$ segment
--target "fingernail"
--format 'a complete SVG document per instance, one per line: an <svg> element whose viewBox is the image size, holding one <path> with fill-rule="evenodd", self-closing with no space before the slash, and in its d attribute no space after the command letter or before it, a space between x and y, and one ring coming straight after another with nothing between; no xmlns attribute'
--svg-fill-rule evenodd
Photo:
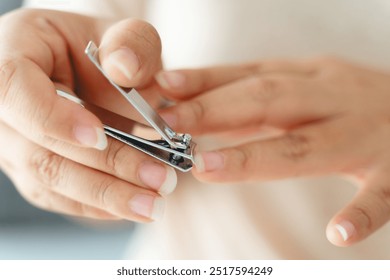
<svg viewBox="0 0 390 280"><path fill-rule="evenodd" d="M137 73L140 67L140 62L137 56L131 49L125 48L121 48L109 54L109 55L102 63L102 67L108 72L112 74L118 71L122 73L127 79L132 80Z"/></svg>
<svg viewBox="0 0 390 280"><path fill-rule="evenodd" d="M218 152L204 152L199 154L195 154L194 159L195 165L198 172L209 172L218 170L223 168L224 164L224 159L223 154L222 154Z"/></svg>
<svg viewBox="0 0 390 280"><path fill-rule="evenodd" d="M178 119L176 115L171 113L162 113L160 114L161 118L172 128L174 128L178 125L177 124Z"/></svg>
<svg viewBox="0 0 390 280"><path fill-rule="evenodd" d="M353 224L351 222L347 221L341 221L341 222L335 225L334 226L338 233L342 238L344 242L348 240L354 233L355 232L355 228Z"/></svg>
<svg viewBox="0 0 390 280"><path fill-rule="evenodd" d="M181 88L185 86L186 79L185 75L177 71L171 71L167 72L163 71L158 73L155 77L156 80L161 87L167 89L177 88Z"/></svg>
<svg viewBox="0 0 390 280"><path fill-rule="evenodd" d="M136 194L129 202L130 210L137 214L144 217L149 218L153 220L159 220L163 217L164 209L164 200L161 198L143 194Z"/></svg>
<svg viewBox="0 0 390 280"><path fill-rule="evenodd" d="M141 164L139 168L139 177L144 184L153 189L158 190L162 194L168 194L172 192L176 188L177 182L177 177L176 173L172 167L167 166L152 162L146 162Z"/></svg>
<svg viewBox="0 0 390 280"><path fill-rule="evenodd" d="M107 138L104 132L101 128L94 127L86 125L76 125L73 130L74 135L77 141L82 145L100 150L104 150L107 146Z"/></svg>

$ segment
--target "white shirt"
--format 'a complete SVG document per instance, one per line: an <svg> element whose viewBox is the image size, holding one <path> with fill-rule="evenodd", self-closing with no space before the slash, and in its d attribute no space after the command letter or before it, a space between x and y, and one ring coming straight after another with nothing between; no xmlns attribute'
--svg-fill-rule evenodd
<svg viewBox="0 0 390 280"><path fill-rule="evenodd" d="M83 0L54 1L46 0L30 0L31 5L76 11L92 15L115 16L121 17L130 16L142 17L155 25L162 38L164 62L167 68L198 67L215 64L232 63L276 57L305 57L320 54L332 54L377 67L390 68L390 2L386 0L294 0L185 0L129 0ZM175 259L371 259L390 259L390 225L385 226L367 240L349 248L339 248L330 244L325 237L325 228L330 218L350 201L357 190L355 186L339 178L331 178L290 180L268 183L217 185L205 185L194 180L190 174L180 175L177 190L168 198L165 216L162 221L140 226L129 247L128 258Z"/></svg>

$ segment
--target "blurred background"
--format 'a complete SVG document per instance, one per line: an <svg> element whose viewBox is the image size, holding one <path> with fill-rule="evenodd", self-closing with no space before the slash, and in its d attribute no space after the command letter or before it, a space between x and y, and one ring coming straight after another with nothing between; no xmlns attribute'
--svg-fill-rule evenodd
<svg viewBox="0 0 390 280"><path fill-rule="evenodd" d="M134 225L128 222L109 222L111 223L89 222L68 219L62 216L46 212L38 209L30 205L20 196L6 176L0 170L0 260L10 259L14 260L23 259L121 259L125 250ZM13 9L20 7L22 0L0 0L0 15Z"/></svg>

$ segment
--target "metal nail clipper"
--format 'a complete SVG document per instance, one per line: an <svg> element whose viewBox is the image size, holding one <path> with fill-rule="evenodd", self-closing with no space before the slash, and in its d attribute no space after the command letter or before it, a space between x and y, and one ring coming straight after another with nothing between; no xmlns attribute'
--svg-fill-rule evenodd
<svg viewBox="0 0 390 280"><path fill-rule="evenodd" d="M59 95L79 104L83 106L94 114L103 122L105 133L110 136L153 157L183 172L190 171L194 164L193 152L196 144L192 140L191 135L178 133L172 130L168 125L144 99L134 88L127 89L120 86L115 83L106 75L99 62L97 46L91 41L88 45L85 51L86 54L92 62L100 71L104 76L140 114L146 121L159 135L161 139L152 140L139 137L132 134L135 121L126 118L115 113L86 102L64 91L56 90Z"/></svg>

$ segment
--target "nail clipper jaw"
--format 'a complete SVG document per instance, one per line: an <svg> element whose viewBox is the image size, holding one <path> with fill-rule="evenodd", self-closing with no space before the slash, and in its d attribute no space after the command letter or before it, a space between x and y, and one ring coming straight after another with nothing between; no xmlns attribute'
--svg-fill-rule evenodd
<svg viewBox="0 0 390 280"><path fill-rule="evenodd" d="M172 152L169 155L169 161L170 165L177 167L178 166L185 161L186 161L190 160L191 166L192 167L194 161L193 159L193 155L194 149L196 145L192 140L192 139L191 135L187 134L175 134L175 136L173 140L176 142L177 146L181 146L184 148L179 148L171 147L168 142L164 141L165 140L158 141L161 146L171 149ZM188 162L184 164L186 164L188 169Z"/></svg>
<svg viewBox="0 0 390 280"><path fill-rule="evenodd" d="M178 170L183 172L187 172L191 170L194 164L194 150L196 146L195 142L190 142L188 146L184 149L171 147L168 142L163 139L157 140L151 140L140 138L136 136L131 134L127 134L110 127L105 126L105 130L106 134L153 157L173 167Z"/></svg>
<svg viewBox="0 0 390 280"><path fill-rule="evenodd" d="M173 132L174 134L172 138L172 141L177 145L176 147L180 149L187 149L190 145L192 140L192 136L189 134L180 134Z"/></svg>
<svg viewBox="0 0 390 280"><path fill-rule="evenodd" d="M181 168L181 171L186 171L190 170L193 166L193 148L190 144L185 150L178 148L174 149L176 153L170 153L168 158L169 162L170 165L176 168ZM184 158L183 154L187 155Z"/></svg>

